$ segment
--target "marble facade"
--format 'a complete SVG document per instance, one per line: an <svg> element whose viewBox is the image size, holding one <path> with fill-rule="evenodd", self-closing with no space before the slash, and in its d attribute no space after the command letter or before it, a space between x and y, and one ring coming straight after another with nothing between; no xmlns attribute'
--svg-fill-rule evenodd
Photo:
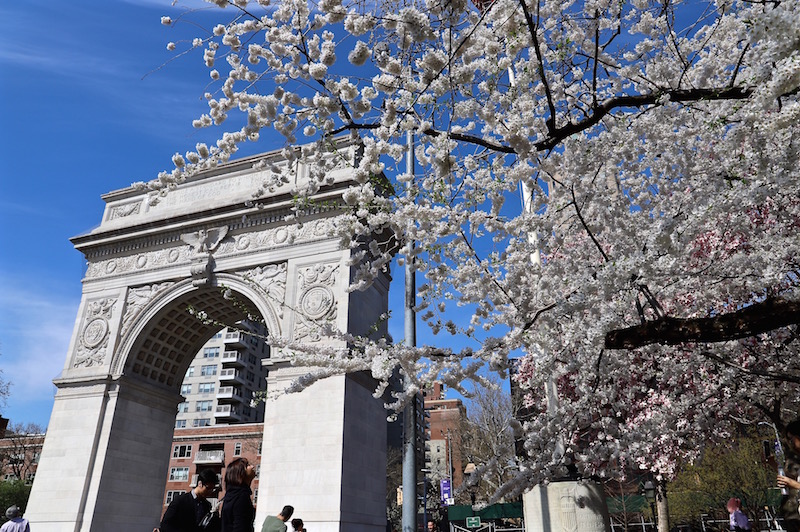
<svg viewBox="0 0 800 532"><path fill-rule="evenodd" d="M155 202L146 190L129 187L102 196L107 205L99 228L71 240L87 259L82 298L64 368L56 381L56 398L26 514L36 532L87 531L151 531L158 523L181 381L197 349L220 328L217 323L233 324L250 313L262 316L271 335L325 346L338 341L321 334L322 325L358 334L387 310L388 277L364 292L348 293L350 251L342 249L330 230L338 215L334 205L351 181L351 171L343 165L316 197L325 208L307 209L298 223L285 220L293 209L289 187L300 186L309 173L302 162L293 166L292 183L252 202L268 171L254 169L255 157L230 163L190 179ZM276 394L301 372L284 361L279 349L274 349L267 386L271 397L266 406L257 523L291 503L315 531L379 532L385 529L386 412L372 394L371 384L358 375L330 377L297 394ZM280 153L266 154L275 166L287 166ZM338 147L352 162L356 148L343 144Z"/></svg>

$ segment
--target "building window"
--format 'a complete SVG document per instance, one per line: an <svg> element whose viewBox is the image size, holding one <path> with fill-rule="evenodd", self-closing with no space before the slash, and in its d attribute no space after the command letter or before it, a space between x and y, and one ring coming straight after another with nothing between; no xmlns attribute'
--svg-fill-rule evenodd
<svg viewBox="0 0 800 532"><path fill-rule="evenodd" d="M192 385L190 384L182 384L181 389L181 395L188 395L192 393Z"/></svg>
<svg viewBox="0 0 800 532"><path fill-rule="evenodd" d="M194 419L193 422L193 427L201 427L210 426L211 424L211 419L209 418L200 418L198 419Z"/></svg>
<svg viewBox="0 0 800 532"><path fill-rule="evenodd" d="M208 382L204 383L200 383L198 386L198 393L213 393L215 389L215 386L213 382Z"/></svg>
<svg viewBox="0 0 800 532"><path fill-rule="evenodd" d="M175 445L173 448L173 458L190 458L192 450L192 445L188 444L189 445Z"/></svg>
<svg viewBox="0 0 800 532"><path fill-rule="evenodd" d="M217 365L203 365L201 368L201 375L203 376L207 376L216 375L217 373Z"/></svg>
<svg viewBox="0 0 800 532"><path fill-rule="evenodd" d="M194 366L190 366L192 367L189 367L185 376L186 377L193 377L195 369Z"/></svg>
<svg viewBox="0 0 800 532"><path fill-rule="evenodd" d="M253 503L256 504L258 499L258 488L256 488L253 493Z"/></svg>
<svg viewBox="0 0 800 532"><path fill-rule="evenodd" d="M184 419L180 420L176 420L175 426L176 430L178 428L186 428L187 421Z"/></svg>
<svg viewBox="0 0 800 532"><path fill-rule="evenodd" d="M234 448L234 456L239 456L241 455L242 447L242 443L240 442L236 442Z"/></svg>
<svg viewBox="0 0 800 532"><path fill-rule="evenodd" d="M247 371L247 375L246 377L249 382L253 382L255 378L255 374L251 371Z"/></svg>
<svg viewBox="0 0 800 532"><path fill-rule="evenodd" d="M218 331L212 338L213 339L221 339L223 335L223 333L222 331Z"/></svg>
<svg viewBox="0 0 800 532"><path fill-rule="evenodd" d="M220 349L219 347L206 347L203 351L203 357L206 358L215 358L219 357Z"/></svg>
<svg viewBox="0 0 800 532"><path fill-rule="evenodd" d="M168 490L166 496L164 505L167 506L171 503L174 498L180 495L185 493L185 491L181 490Z"/></svg>
<svg viewBox="0 0 800 532"><path fill-rule="evenodd" d="M257 464L255 470L255 478L259 478L260 474L260 464Z"/></svg>
<svg viewBox="0 0 800 532"><path fill-rule="evenodd" d="M209 400L205 400L203 401L197 401L196 406L196 411L201 412L208 412L212 410L213 401Z"/></svg>
<svg viewBox="0 0 800 532"><path fill-rule="evenodd" d="M169 481L188 481L189 477L189 467L175 467L170 469Z"/></svg>
<svg viewBox="0 0 800 532"><path fill-rule="evenodd" d="M260 455L261 455L262 451L263 441L259 441L257 450L257 454Z"/></svg>
<svg viewBox="0 0 800 532"><path fill-rule="evenodd" d="M252 365L256 365L256 358L253 354L249 354L248 357L248 362Z"/></svg>
<svg viewBox="0 0 800 532"><path fill-rule="evenodd" d="M183 402L178 404L178 413L188 413L189 411L189 403L187 402Z"/></svg>

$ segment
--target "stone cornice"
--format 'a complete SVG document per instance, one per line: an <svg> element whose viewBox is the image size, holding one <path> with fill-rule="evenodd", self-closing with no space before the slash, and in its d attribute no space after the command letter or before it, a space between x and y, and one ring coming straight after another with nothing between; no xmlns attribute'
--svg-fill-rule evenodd
<svg viewBox="0 0 800 532"><path fill-rule="evenodd" d="M104 232L95 232L70 238L74 246L89 260L163 246L181 241L181 233L227 222L230 231L281 223L285 221L286 217L295 213L291 206L291 202L287 199L279 208L262 208L241 204L225 209L219 209L191 215L184 218L176 217L165 223L149 223L127 228ZM333 206L306 208L301 219L307 219L336 210ZM338 190L328 190L331 199L340 204Z"/></svg>

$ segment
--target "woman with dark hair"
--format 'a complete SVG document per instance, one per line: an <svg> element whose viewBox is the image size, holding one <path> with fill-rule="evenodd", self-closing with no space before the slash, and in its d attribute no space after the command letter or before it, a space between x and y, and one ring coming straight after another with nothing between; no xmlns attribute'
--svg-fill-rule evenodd
<svg viewBox="0 0 800 532"><path fill-rule="evenodd" d="M246 458L237 458L228 464L225 473L225 494L222 504L221 520L222 524L222 532L254 532L255 510L251 500L252 493L250 485L255 476L255 470Z"/></svg>

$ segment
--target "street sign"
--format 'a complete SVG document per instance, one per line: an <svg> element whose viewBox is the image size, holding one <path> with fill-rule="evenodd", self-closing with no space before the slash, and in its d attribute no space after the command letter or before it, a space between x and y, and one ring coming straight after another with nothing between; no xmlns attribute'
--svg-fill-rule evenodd
<svg viewBox="0 0 800 532"><path fill-rule="evenodd" d="M479 516L474 516L472 517L467 517L466 520L466 527L469 528L479 528L481 525L481 521Z"/></svg>

